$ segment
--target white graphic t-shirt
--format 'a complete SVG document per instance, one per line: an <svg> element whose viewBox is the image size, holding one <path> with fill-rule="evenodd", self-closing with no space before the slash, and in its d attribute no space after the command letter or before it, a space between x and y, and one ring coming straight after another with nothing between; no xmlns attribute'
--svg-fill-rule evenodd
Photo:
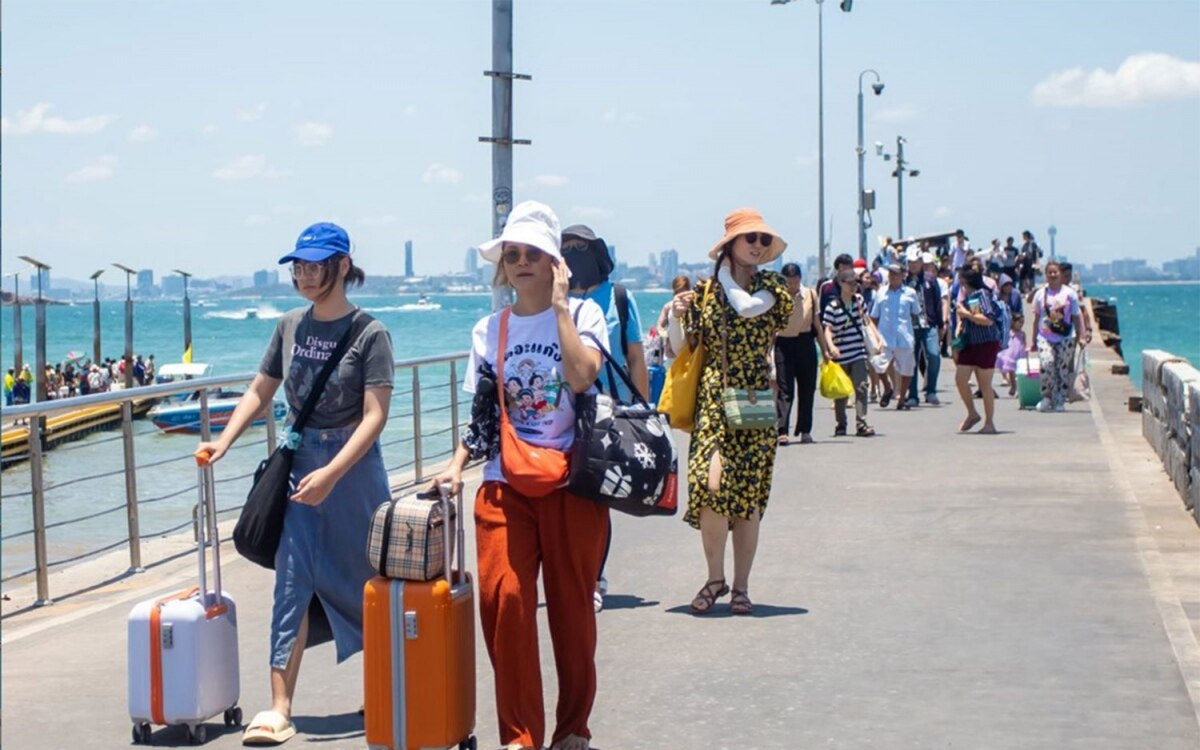
<svg viewBox="0 0 1200 750"><path fill-rule="evenodd" d="M574 418L574 395L565 377L555 311L550 309L531 316L509 315L504 371L498 387L504 398L508 415L519 438L533 445L567 451L573 442ZM496 312L480 320L473 330L471 352L464 380L464 391L475 393L479 365L486 361L496 371L501 313ZM574 299L569 300L570 311L577 324L584 346L599 351L596 341L607 341L608 329L604 314L593 301ZM484 481L504 481L498 455L484 466Z"/></svg>

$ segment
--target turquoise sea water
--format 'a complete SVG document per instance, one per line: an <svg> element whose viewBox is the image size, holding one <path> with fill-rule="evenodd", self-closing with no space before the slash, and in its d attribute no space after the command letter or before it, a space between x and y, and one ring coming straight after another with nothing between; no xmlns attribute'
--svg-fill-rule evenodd
<svg viewBox="0 0 1200 750"><path fill-rule="evenodd" d="M109 509L108 513L82 523L49 529L50 560L61 560L108 544L119 550L126 531L120 433L107 431L46 453L47 520L50 524ZM1089 287L1089 294L1113 300L1118 305L1125 355L1135 381L1140 379L1140 350L1161 347L1200 364L1200 284L1178 285L1110 285ZM253 373L278 316L302 302L298 297L257 300L223 300L192 308L194 361L213 363L216 374ZM467 351L473 324L490 310L490 296L432 296L440 310L414 310L415 296L354 297L354 301L389 326L397 360ZM140 467L155 463L153 471L138 471L142 535L149 539L187 525L197 476L189 456L195 437L159 434L147 419L135 422L136 461ZM0 570L5 577L32 567L32 538L19 533L31 527L28 464L18 464L3 474L0 508L4 540ZM183 349L182 303L178 301L154 301L135 304L134 352L154 356L159 364L179 360ZM47 360L58 363L71 351L92 355L92 304L47 307ZM444 453L451 447L448 366L423 371L422 429L428 454ZM265 452L265 429L250 429L217 468L219 508L239 505L248 487L248 476ZM410 373L398 375L389 426L383 436L385 466L402 471L412 460ZM123 350L123 301L102 302L102 355L118 359ZM0 368L12 367L14 347L11 306L0 309ZM670 296L667 292L636 292L643 328L648 328ZM24 358L33 366L35 310L25 306L22 317ZM461 414L466 419L470 404L463 403Z"/></svg>

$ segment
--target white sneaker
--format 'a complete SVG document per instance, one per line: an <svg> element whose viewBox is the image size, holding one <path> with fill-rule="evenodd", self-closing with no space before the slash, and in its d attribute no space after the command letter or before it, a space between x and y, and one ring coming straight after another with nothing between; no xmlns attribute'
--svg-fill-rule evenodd
<svg viewBox="0 0 1200 750"><path fill-rule="evenodd" d="M1043 398L1036 406L1036 411L1041 413L1045 413L1053 411L1053 407L1052 402L1048 399Z"/></svg>
<svg viewBox="0 0 1200 750"><path fill-rule="evenodd" d="M1056 412L1060 413L1065 412L1065 406L1061 404L1054 406L1054 412Z"/></svg>
<svg viewBox="0 0 1200 750"><path fill-rule="evenodd" d="M606 578L602 576L596 585L594 592L594 609L595 613L600 613L604 605L604 598L607 592L608 584Z"/></svg>

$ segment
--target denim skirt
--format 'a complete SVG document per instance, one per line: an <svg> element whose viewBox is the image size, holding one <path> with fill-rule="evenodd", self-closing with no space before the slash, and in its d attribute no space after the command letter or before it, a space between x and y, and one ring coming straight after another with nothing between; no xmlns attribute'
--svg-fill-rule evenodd
<svg viewBox="0 0 1200 750"><path fill-rule="evenodd" d="M375 509L389 498L389 486L378 440L334 486L325 500L316 507L290 501L276 558L276 573L271 631L271 667L286 669L305 612L311 612L306 647L334 640L339 664L362 649L363 585L375 574L366 554L370 523ZM294 458L291 480L293 488L306 475L329 464L349 439L356 425L339 428L305 428Z"/></svg>

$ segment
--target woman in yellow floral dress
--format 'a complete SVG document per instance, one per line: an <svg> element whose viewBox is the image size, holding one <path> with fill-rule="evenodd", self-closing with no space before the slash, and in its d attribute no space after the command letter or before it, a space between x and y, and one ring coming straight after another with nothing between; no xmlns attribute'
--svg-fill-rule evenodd
<svg viewBox="0 0 1200 750"><path fill-rule="evenodd" d="M708 613L718 599L731 592L724 575L725 542L732 535L734 552L731 613L748 614L754 609L748 594L748 580L757 547L760 522L769 498L777 444L774 423L761 429L733 430L727 423L722 397L726 375L729 388L770 389L774 333L785 326L794 304L782 275L758 268L777 259L787 245L755 209L738 209L725 218L725 235L709 252L716 264L713 278L697 287L695 297L678 299L672 320L687 319L687 334L701 337L708 352L698 388L696 420L689 449L689 501L684 520L701 531L709 578L690 605L696 614ZM684 315L692 304L700 314Z"/></svg>

